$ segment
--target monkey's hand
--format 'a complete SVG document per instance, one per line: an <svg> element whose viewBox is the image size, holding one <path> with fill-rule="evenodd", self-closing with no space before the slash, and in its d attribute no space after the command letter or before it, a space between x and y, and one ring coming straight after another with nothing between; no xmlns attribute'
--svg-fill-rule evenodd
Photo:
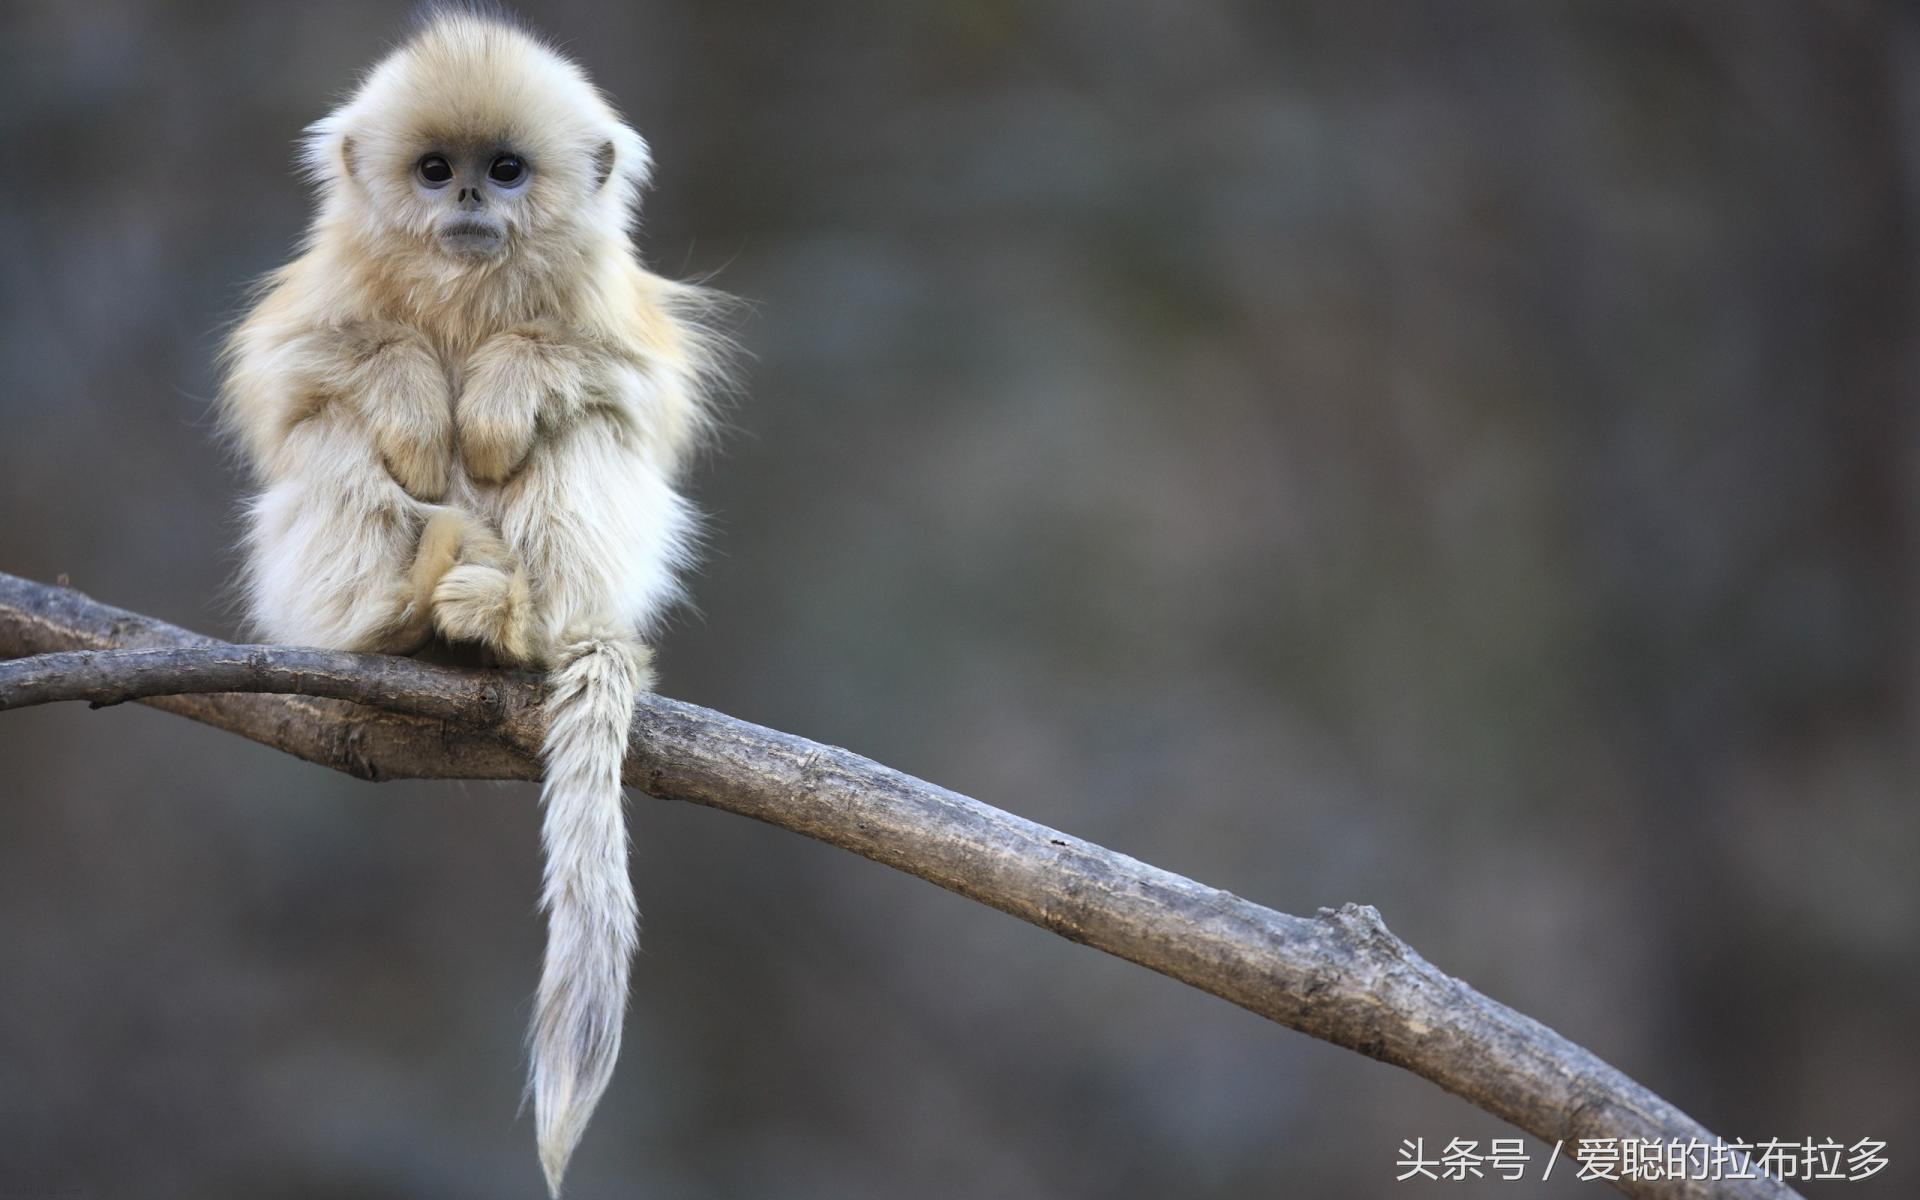
<svg viewBox="0 0 1920 1200"><path fill-rule="evenodd" d="M388 471L406 492L418 499L432 503L444 497L451 477L453 445L452 401L445 373L429 344L418 333L403 326L385 323L366 323L345 331L343 347L350 363L348 389Z"/></svg>
<svg viewBox="0 0 1920 1200"><path fill-rule="evenodd" d="M534 323L509 329L483 342L466 365L464 388L455 408L460 452L469 476L480 482L499 483L514 475L526 461L539 429L561 427L583 403L589 388L591 356L581 343L554 327Z"/></svg>

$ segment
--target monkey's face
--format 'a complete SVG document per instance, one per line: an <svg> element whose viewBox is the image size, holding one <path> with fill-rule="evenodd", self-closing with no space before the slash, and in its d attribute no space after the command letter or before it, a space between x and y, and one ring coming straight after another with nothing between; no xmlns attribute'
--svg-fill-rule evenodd
<svg viewBox="0 0 1920 1200"><path fill-rule="evenodd" d="M452 257L484 262L506 252L510 218L520 214L532 171L525 157L508 145L431 148L412 165L411 180L418 201L430 214L426 223L436 244Z"/></svg>
<svg viewBox="0 0 1920 1200"><path fill-rule="evenodd" d="M567 125L554 116L497 111L465 112L442 104L410 120L359 119L340 139L339 152L344 177L339 197L344 210L391 252L404 248L425 250L442 267L489 269L515 262L553 262L590 227L605 217L602 192L613 157L615 129L604 132L583 119Z"/></svg>
<svg viewBox="0 0 1920 1200"><path fill-rule="evenodd" d="M626 224L649 168L647 144L618 118L578 67L516 28L448 9L411 41L379 64L350 101L313 127L307 146L308 167L325 183L328 212L358 231L384 267L401 273L423 268L430 279L471 272L476 277L521 278L514 266L549 272L574 268L582 246L623 238Z"/></svg>

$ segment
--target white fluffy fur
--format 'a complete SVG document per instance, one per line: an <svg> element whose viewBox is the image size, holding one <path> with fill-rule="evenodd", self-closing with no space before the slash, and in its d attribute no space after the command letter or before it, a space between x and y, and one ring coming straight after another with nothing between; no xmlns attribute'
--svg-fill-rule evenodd
<svg viewBox="0 0 1920 1200"><path fill-rule="evenodd" d="M621 121L576 66L519 29L465 11L443 11L372 70L348 102L313 127L304 155L321 203L301 256L269 278L229 344L222 412L258 483L247 516L247 594L260 634L277 642L411 654L433 643L473 643L489 660L545 668L550 680L543 837L549 940L530 1036L532 1094L542 1163L554 1194L616 1059L638 921L628 873L620 775L635 694L652 683L644 637L678 593L677 574L689 559L692 517L674 484L707 420L702 385L711 361L696 322L702 293L647 273L631 251L626 228L650 166L646 144ZM505 226L504 250L485 260L451 252L436 238L447 200L420 187L413 171L424 153L508 146L530 165L526 186L492 201Z"/></svg>

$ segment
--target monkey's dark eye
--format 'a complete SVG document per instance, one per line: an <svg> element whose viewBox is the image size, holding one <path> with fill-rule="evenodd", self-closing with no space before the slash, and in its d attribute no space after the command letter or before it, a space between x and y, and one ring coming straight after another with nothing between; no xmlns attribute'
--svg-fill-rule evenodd
<svg viewBox="0 0 1920 1200"><path fill-rule="evenodd" d="M511 185L520 181L526 172L522 159L514 155L509 154L496 157L489 168L488 175L494 182L505 185Z"/></svg>
<svg viewBox="0 0 1920 1200"><path fill-rule="evenodd" d="M450 181L454 175L447 159L439 155L428 155L420 160L416 169L421 180L430 186L438 187Z"/></svg>

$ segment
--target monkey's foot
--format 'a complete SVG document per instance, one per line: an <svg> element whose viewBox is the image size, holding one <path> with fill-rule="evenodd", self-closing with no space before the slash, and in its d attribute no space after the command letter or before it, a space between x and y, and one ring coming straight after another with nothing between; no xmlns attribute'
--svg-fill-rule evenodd
<svg viewBox="0 0 1920 1200"><path fill-rule="evenodd" d="M533 605L525 572L477 562L465 562L448 569L433 590L432 609L435 627L446 640L480 642L507 663L524 663L533 660Z"/></svg>
<svg viewBox="0 0 1920 1200"><path fill-rule="evenodd" d="M479 562L504 568L508 563L504 546L485 526L464 511L450 508L433 510L421 531L409 575L410 607L426 619L432 608L435 589L450 570L464 562Z"/></svg>
<svg viewBox="0 0 1920 1200"><path fill-rule="evenodd" d="M366 648L375 652L398 655L412 655L424 648L433 636L430 609L414 593L410 586L402 585L394 587L390 603L392 619L374 634Z"/></svg>

